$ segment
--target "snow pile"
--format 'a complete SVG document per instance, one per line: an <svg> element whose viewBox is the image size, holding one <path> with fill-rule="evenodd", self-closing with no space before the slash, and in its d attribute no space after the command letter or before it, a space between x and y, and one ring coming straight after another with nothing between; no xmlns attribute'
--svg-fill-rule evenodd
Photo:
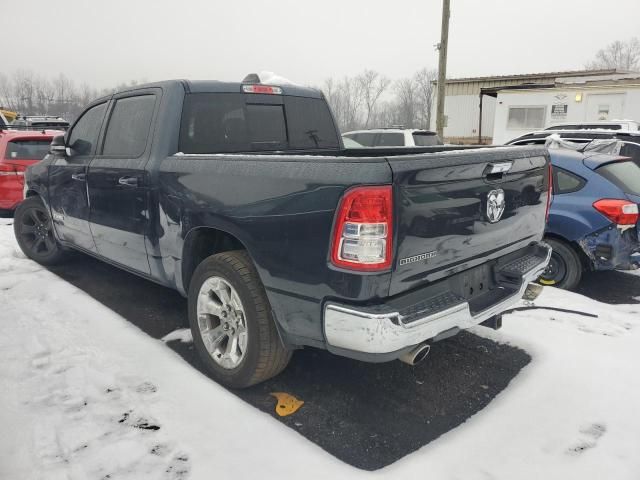
<svg viewBox="0 0 640 480"><path fill-rule="evenodd" d="M636 479L640 468L640 416L636 415L640 399L640 305L608 306L574 294L547 288L535 305L569 309L596 314L598 318L541 309L516 312L505 317L503 330L496 332L477 327L475 333L525 348L534 359L489 406L456 429L414 453L376 473L365 473L340 462L289 428L248 405L189 366L162 342L151 338L79 290L23 257L15 243L9 220L0 220L0 424L0 479L147 479L268 478L337 479L368 477L458 479ZM189 340L186 332L178 331L163 340Z"/></svg>
<svg viewBox="0 0 640 480"><path fill-rule="evenodd" d="M259 72L258 76L260 79L260 83L268 85L297 85L297 84L288 79L277 74L271 71L264 70Z"/></svg>

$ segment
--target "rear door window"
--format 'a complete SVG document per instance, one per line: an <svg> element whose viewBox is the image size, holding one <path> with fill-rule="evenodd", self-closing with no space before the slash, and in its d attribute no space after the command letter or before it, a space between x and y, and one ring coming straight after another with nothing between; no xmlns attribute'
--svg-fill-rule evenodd
<svg viewBox="0 0 640 480"><path fill-rule="evenodd" d="M136 96L117 99L110 117L106 132L102 156L119 156L131 158L138 158L144 153L147 144L156 98L153 94Z"/></svg>
<svg viewBox="0 0 640 480"><path fill-rule="evenodd" d="M617 186L626 193L634 195L640 195L640 167L631 161L618 161L616 162L610 163L598 168L596 171L602 176Z"/></svg>
<svg viewBox="0 0 640 480"><path fill-rule="evenodd" d="M6 159L15 160L41 160L47 155L50 143L50 139L41 139L37 140L14 140L8 142L5 157Z"/></svg>

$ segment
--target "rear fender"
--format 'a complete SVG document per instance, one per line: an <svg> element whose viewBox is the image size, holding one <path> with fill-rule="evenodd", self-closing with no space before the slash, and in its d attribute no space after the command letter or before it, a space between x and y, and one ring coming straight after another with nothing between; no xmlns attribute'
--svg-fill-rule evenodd
<svg viewBox="0 0 640 480"><path fill-rule="evenodd" d="M590 218L581 214L580 212L574 212L566 210L559 211L554 211L552 204L549 220L545 233L554 235L572 242L578 242L596 230L602 227L602 225L594 225Z"/></svg>

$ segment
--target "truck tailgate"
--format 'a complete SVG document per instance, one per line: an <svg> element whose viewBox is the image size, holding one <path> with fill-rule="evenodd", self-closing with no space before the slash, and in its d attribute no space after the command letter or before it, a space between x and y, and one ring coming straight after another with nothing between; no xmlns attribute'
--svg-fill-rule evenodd
<svg viewBox="0 0 640 480"><path fill-rule="evenodd" d="M389 295L394 295L484 263L514 251L542 238L544 227L548 194L549 162L547 151L542 147L501 147L396 157L387 157L393 173L396 227L394 266Z"/></svg>

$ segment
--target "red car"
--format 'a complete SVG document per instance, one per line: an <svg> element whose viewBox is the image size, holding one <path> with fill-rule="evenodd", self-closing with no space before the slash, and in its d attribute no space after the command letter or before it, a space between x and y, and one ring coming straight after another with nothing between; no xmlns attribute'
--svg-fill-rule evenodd
<svg viewBox="0 0 640 480"><path fill-rule="evenodd" d="M13 211L23 198L24 173L28 166L41 160L48 152L49 145L53 137L65 133L60 131L47 130L37 131L16 130L0 129L0 211Z"/></svg>

